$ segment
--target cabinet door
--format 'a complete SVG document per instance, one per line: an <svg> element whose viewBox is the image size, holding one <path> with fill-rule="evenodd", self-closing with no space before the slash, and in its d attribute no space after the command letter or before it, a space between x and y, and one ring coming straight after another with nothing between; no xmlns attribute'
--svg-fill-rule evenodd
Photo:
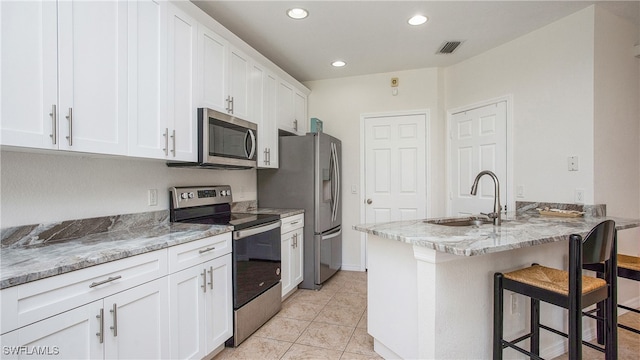
<svg viewBox="0 0 640 360"><path fill-rule="evenodd" d="M200 101L199 106L213 109L222 112L227 113L228 109L227 96L227 60L228 42L214 32L203 25L199 24L198 29L198 83Z"/></svg>
<svg viewBox="0 0 640 360"><path fill-rule="evenodd" d="M260 146L264 153L265 161L259 161L257 166L265 168L278 168L279 164L278 159L278 128L276 118L278 82L274 74L266 72L263 78L264 88L263 93L262 112L262 116L260 125L258 135L262 142L259 142Z"/></svg>
<svg viewBox="0 0 640 360"><path fill-rule="evenodd" d="M104 305L105 323L104 327L105 335L105 359L162 359L169 358L169 315L168 278L164 277L105 298Z"/></svg>
<svg viewBox="0 0 640 360"><path fill-rule="evenodd" d="M277 94L277 103L276 114L279 128L293 133L297 132L297 127L294 121L295 114L294 113L294 104L293 100L294 94L294 88L289 84L280 80L278 83Z"/></svg>
<svg viewBox="0 0 640 360"><path fill-rule="evenodd" d="M59 149L96 153L125 155L127 151L127 133L128 129L127 116L127 61L127 2L115 1L90 2L80 1L62 1L58 4L59 96Z"/></svg>
<svg viewBox="0 0 640 360"><path fill-rule="evenodd" d="M128 87L129 107L129 141L128 154L132 156L163 159L169 155L169 143L166 110L166 99L167 21L167 3L163 1L144 0L129 2L128 21L128 37L129 83Z"/></svg>
<svg viewBox="0 0 640 360"><path fill-rule="evenodd" d="M19 146L39 148L57 148L56 123L56 111L51 112L57 104L57 26L56 3L51 1L0 1L0 50L1 55L0 68L1 87L0 92L0 140L3 145Z"/></svg>
<svg viewBox="0 0 640 360"><path fill-rule="evenodd" d="M232 284L232 255L228 254L215 259L205 264L205 270L207 271L209 288L206 294L206 327L205 331L207 344L207 354L222 344L233 335L233 323Z"/></svg>
<svg viewBox="0 0 640 360"><path fill-rule="evenodd" d="M308 131L309 121L307 118L307 96L297 91L295 91L294 98L294 121L296 126L296 130L298 134L304 134Z"/></svg>
<svg viewBox="0 0 640 360"><path fill-rule="evenodd" d="M171 327L171 359L193 359L202 358L207 354L205 340L205 289L209 275L203 265L198 265L169 275Z"/></svg>
<svg viewBox="0 0 640 360"><path fill-rule="evenodd" d="M282 294L283 297L293 288L291 280L292 268L293 236L294 232L289 232L281 235L281 272Z"/></svg>
<svg viewBox="0 0 640 360"><path fill-rule="evenodd" d="M295 230L294 245L291 258L291 284L293 288L294 288L303 281L303 267L304 255L303 248L304 244L303 237L304 232L302 228Z"/></svg>
<svg viewBox="0 0 640 360"><path fill-rule="evenodd" d="M250 78L251 70L249 58L243 53L237 49L230 47L229 58L230 67L229 80L229 94L231 97L231 115L251 121L249 118L249 104L250 100L249 96L250 92Z"/></svg>
<svg viewBox="0 0 640 360"><path fill-rule="evenodd" d="M196 21L172 4L168 4L168 12L169 16L168 29L168 112L169 134L169 159L174 160L197 161L197 111L194 94L195 89L197 25Z"/></svg>
<svg viewBox="0 0 640 360"><path fill-rule="evenodd" d="M10 332L2 335L0 341L3 350L2 359L27 359L36 358L59 359L103 359L103 345L100 340L101 322L99 317L102 306L102 301L96 301Z"/></svg>

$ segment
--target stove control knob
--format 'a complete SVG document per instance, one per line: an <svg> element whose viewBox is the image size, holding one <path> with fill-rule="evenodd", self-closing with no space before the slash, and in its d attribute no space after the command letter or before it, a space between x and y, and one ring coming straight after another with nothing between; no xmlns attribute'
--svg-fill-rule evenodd
<svg viewBox="0 0 640 360"><path fill-rule="evenodd" d="M275 272L277 276L279 276L281 272L280 268L278 267Z"/></svg>
<svg viewBox="0 0 640 360"><path fill-rule="evenodd" d="M181 193L180 197L182 198L180 199L186 199L188 198L188 194L186 193Z"/></svg>
<svg viewBox="0 0 640 360"><path fill-rule="evenodd" d="M194 192L189 192L188 194L188 198L191 199L193 199L195 196Z"/></svg>

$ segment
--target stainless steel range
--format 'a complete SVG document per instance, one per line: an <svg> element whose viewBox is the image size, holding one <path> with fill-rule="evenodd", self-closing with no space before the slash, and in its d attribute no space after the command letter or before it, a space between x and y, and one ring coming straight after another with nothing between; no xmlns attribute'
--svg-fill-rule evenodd
<svg viewBox="0 0 640 360"><path fill-rule="evenodd" d="M170 221L179 222L234 226L232 251L233 271L234 336L227 341L227 346L237 346L281 309L281 285L280 281L281 263L281 235L280 230L281 222L278 215L238 213L231 212L232 195L230 185L218 186L176 187L170 188Z"/></svg>

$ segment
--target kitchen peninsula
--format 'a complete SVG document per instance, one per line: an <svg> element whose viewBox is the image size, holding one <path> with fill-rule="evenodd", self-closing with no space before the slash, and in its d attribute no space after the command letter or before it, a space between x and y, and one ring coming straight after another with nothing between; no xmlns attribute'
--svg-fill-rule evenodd
<svg viewBox="0 0 640 360"><path fill-rule="evenodd" d="M506 215L501 226L485 223L480 225L452 226L437 224L438 220L419 220L357 225L354 229L368 234L367 245L368 291L368 333L374 337L374 350L385 358L422 359L470 358L487 359L492 357L491 338L492 334L493 274L498 271L508 271L527 266L534 262L565 269L568 250L566 239L572 234L584 235L597 224L606 219L615 220L618 231L640 226L640 220L599 216L597 211L578 218L554 217L540 215L534 211ZM511 300L508 294L504 303L511 308L505 311L505 337L524 334L528 316L527 307L528 299L519 295ZM563 329L563 309L543 305L541 322ZM558 352L557 346L562 347L562 338L543 332L541 340L541 355Z"/></svg>

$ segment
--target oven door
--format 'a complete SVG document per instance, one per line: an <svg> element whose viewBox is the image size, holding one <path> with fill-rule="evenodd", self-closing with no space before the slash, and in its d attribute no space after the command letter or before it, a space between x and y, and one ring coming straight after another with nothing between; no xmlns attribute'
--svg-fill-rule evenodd
<svg viewBox="0 0 640 360"><path fill-rule="evenodd" d="M281 223L279 219L278 221L250 228L239 230L233 232L233 289L234 309L238 309L280 281L281 265Z"/></svg>

